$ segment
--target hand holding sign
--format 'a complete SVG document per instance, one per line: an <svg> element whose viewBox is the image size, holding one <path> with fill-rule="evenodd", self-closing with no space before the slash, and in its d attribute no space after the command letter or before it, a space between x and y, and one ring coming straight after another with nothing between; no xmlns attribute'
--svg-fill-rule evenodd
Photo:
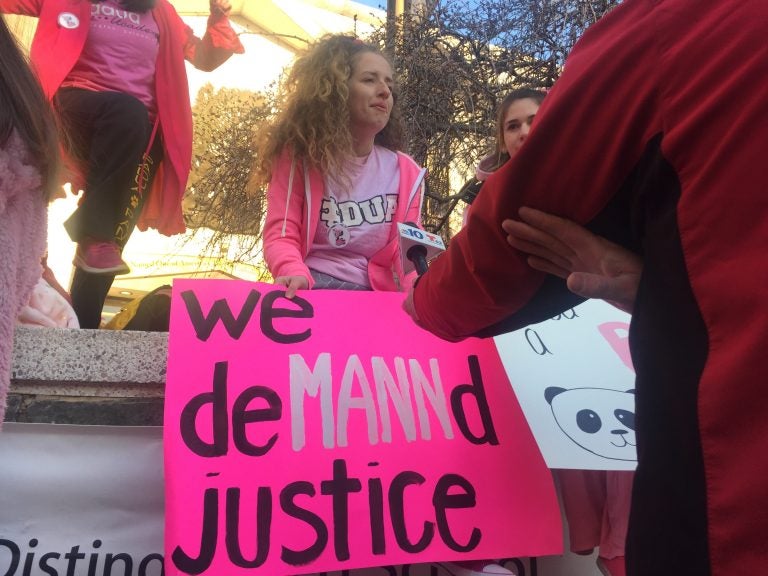
<svg viewBox="0 0 768 576"><path fill-rule="evenodd" d="M293 298L297 290L303 290L308 288L309 284L307 278L303 276L279 276L274 279L274 284L286 287L286 298L291 299Z"/></svg>

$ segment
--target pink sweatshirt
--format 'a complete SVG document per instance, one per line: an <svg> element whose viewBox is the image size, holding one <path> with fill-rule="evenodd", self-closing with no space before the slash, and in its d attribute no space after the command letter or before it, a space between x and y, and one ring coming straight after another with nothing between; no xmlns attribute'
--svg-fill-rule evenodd
<svg viewBox="0 0 768 576"><path fill-rule="evenodd" d="M325 186L323 177L318 170L309 168L286 151L277 160L267 192L268 207L264 231L264 257L273 276L305 276L312 288L313 281L304 260L311 246L319 219L319 209ZM369 260L368 273L371 287L375 290L400 291L407 289L413 281L413 275L404 277L398 243L397 222L407 222L420 223L420 213L423 194L423 178L425 171L409 156L398 152L398 162L400 175L398 203L389 242Z"/></svg>

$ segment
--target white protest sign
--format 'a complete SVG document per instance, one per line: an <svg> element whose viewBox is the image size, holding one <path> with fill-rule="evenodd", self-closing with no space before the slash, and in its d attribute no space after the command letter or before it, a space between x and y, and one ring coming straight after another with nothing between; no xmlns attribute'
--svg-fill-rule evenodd
<svg viewBox="0 0 768 576"><path fill-rule="evenodd" d="M600 300L588 300L575 308L544 322L494 338L501 358L527 420L547 464L551 468L633 470L636 465L634 422L634 373L629 356L628 343L629 315Z"/></svg>

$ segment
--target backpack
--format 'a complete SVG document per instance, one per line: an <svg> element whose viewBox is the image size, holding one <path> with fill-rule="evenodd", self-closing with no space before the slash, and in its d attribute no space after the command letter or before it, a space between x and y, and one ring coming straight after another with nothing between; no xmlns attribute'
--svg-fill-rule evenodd
<svg viewBox="0 0 768 576"><path fill-rule="evenodd" d="M143 296L131 301L106 324L105 329L157 332L168 331L169 327L171 296L171 285L162 285Z"/></svg>

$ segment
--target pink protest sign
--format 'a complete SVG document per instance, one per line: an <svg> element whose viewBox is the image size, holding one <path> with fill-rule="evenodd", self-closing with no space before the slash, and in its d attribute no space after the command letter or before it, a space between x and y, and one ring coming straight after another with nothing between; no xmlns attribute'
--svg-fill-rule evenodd
<svg viewBox="0 0 768 576"><path fill-rule="evenodd" d="M200 280L174 282L165 411L166 569L167 574L263 574L271 576L404 563L554 554L562 551L560 515L550 475L521 412L492 341L470 340L456 344L444 342L415 326L401 309L401 293L305 291L289 302L274 285L236 281Z"/></svg>

